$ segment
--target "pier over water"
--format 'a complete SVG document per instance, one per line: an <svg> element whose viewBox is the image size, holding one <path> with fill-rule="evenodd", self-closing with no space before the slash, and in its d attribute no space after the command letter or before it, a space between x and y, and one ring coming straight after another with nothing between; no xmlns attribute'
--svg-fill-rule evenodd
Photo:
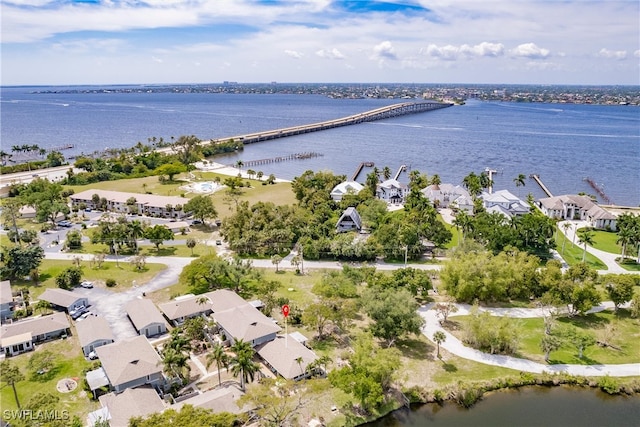
<svg viewBox="0 0 640 427"><path fill-rule="evenodd" d="M408 102L390 105L361 113L341 118L310 124L241 135L204 141L203 144L214 144L231 140L240 141L244 144L250 144L285 137L318 131L350 125L386 119L394 117L425 112L449 107L454 105L450 103L443 103L432 101L424 101L422 102Z"/></svg>

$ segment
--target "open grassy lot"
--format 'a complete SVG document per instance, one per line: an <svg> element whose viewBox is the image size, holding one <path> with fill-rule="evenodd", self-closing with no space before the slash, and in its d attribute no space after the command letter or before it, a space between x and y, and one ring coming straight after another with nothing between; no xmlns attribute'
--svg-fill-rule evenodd
<svg viewBox="0 0 640 427"><path fill-rule="evenodd" d="M640 320L630 318L628 311L620 309L618 316L612 311L608 311L580 316L558 318L557 323L557 331L570 326L575 326L588 333L598 340L607 342L616 347L603 347L596 344L586 349L581 360L578 356L578 351L569 341L565 342L560 349L551 353L551 364L581 364L585 365L598 364L613 364L636 363L640 362L640 349L637 344L640 340ZM519 351L516 356L544 363L544 354L540 348L540 342L544 333L543 318L533 318L531 319L519 319L515 322L520 340ZM451 331L458 337L462 337L462 328L469 316L456 316L451 319L451 323L459 329Z"/></svg>
<svg viewBox="0 0 640 427"><path fill-rule="evenodd" d="M147 263L145 269L138 271L128 263L124 262L120 262L118 267L115 262L104 262L100 269L93 269L88 263L83 261L80 266L83 266L83 280L93 281L95 286L99 287L103 286L107 278L114 278L118 285L110 289L115 292L125 290L131 287L134 280L138 286L147 283L161 271L167 267L163 264ZM36 286L32 281L20 280L15 281L12 285L14 289L19 289L25 287L30 291L31 299L36 299L47 288L56 288L55 277L61 273L64 269L73 265L73 261L59 260L48 260L44 259L40 267L40 283Z"/></svg>
<svg viewBox="0 0 640 427"><path fill-rule="evenodd" d="M28 403L29 399L37 393L49 393L60 398L54 409L60 411L67 410L71 416L78 415L83 424L88 413L99 408L99 403L90 400L90 396L83 390L82 381L84 377L83 370L90 368L92 363L85 360L81 351L77 336L73 334L66 339L51 341L37 346L35 352L29 352L8 359L12 365L17 366L25 377L24 381L16 382L16 388L20 402L23 407ZM44 375L33 375L26 369L29 358L34 354L46 350L53 353L55 357L53 369ZM17 410L12 388L3 384L0 393L0 405L3 410ZM56 388L57 382L66 378L77 380L79 386L74 390L67 393L58 392Z"/></svg>
<svg viewBox="0 0 640 427"><path fill-rule="evenodd" d="M143 194L149 192L156 195L171 196L178 196L186 192L178 188L188 183L181 179L185 174L174 177L174 181L161 183L158 176L152 176L140 178L123 179L112 181L106 181L82 185L66 185L65 189L71 189L76 193L93 189L139 193Z"/></svg>
<svg viewBox="0 0 640 427"><path fill-rule="evenodd" d="M562 256L569 265L573 265L582 262L583 254L584 252L583 247L573 244L571 240L567 238L565 243L565 236L559 231L555 233L556 245L556 249ZM607 266L598 258L588 252L586 255L585 261L591 268L599 270L608 270ZM562 250L563 244L564 242L564 253Z"/></svg>

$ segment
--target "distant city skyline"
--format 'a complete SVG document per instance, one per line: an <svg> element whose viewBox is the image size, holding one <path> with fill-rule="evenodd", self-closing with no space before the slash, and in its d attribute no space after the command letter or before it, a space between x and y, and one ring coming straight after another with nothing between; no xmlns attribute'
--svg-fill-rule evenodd
<svg viewBox="0 0 640 427"><path fill-rule="evenodd" d="M248 83L285 82L366 82L597 85L640 85L640 4L637 0L577 1L535 0L495 0L487 2L472 0L340 1L320 0L145 0L1 0L1 85L140 84L234 82Z"/></svg>

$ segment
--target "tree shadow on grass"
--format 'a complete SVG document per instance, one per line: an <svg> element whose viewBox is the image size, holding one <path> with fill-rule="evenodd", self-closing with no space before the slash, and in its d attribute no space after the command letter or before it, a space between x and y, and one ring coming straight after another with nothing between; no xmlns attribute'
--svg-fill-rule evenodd
<svg viewBox="0 0 640 427"><path fill-rule="evenodd" d="M153 255L158 256L172 256L176 254L177 248L175 247L164 247L153 251ZM150 256L151 254L152 250L151 252L150 250Z"/></svg>
<svg viewBox="0 0 640 427"><path fill-rule="evenodd" d="M593 329L601 328L610 323L610 319L596 313L591 313L586 315L569 317L562 317L558 319L558 322L565 324L570 324L577 327L582 328L595 328Z"/></svg>
<svg viewBox="0 0 640 427"><path fill-rule="evenodd" d="M435 350L435 346L429 343L422 340L408 338L410 339L398 340L396 343L396 347L402 352L403 356L408 357L414 359L425 359L433 360L433 351Z"/></svg>
<svg viewBox="0 0 640 427"><path fill-rule="evenodd" d="M440 360L442 361L442 366L445 371L449 373L457 372L458 370L458 369L455 364L447 362L443 361L445 360Z"/></svg>

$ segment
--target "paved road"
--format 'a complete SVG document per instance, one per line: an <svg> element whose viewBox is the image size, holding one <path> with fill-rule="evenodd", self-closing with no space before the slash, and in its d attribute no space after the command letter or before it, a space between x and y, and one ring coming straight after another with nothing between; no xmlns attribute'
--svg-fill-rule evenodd
<svg viewBox="0 0 640 427"><path fill-rule="evenodd" d="M459 357L490 365L504 367L526 372L537 373L547 372L552 373L567 373L572 375L595 376L603 376L607 375L620 377L640 375L640 363L611 365L575 365L565 364L549 365L509 356L484 353L466 346L457 338L441 327L439 315L433 308L435 304L429 304L419 308L419 314L425 319L426 323L421 332L431 341L435 332L442 331L446 336L446 340L441 344L442 348ZM495 315L524 318L541 317L545 314L542 309L504 308L495 309L483 308L482 310L488 311ZM458 312L449 316L469 314L470 305L458 304ZM613 307L612 303L608 302L596 307L589 312L601 311Z"/></svg>

